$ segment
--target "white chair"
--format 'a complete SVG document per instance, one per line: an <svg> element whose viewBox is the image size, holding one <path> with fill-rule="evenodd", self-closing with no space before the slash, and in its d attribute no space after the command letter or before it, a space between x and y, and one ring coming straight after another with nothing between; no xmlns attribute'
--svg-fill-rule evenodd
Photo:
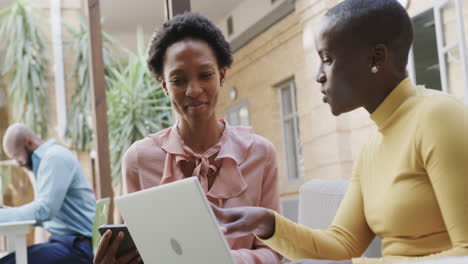
<svg viewBox="0 0 468 264"><path fill-rule="evenodd" d="M311 180L301 186L299 197L299 213L298 222L311 228L316 229L326 229L330 225L343 198L348 186L349 181L327 180ZM381 240L377 235L368 248L364 253L363 256L373 258L381 257Z"/></svg>
<svg viewBox="0 0 468 264"><path fill-rule="evenodd" d="M0 235L6 235L8 239L7 242L7 251L10 253L15 251L16 256L15 256L17 264L27 264L27 249L26 236L30 231L30 226L34 225L36 221L34 220L28 220L30 221L10 222L4 223L0 223Z"/></svg>

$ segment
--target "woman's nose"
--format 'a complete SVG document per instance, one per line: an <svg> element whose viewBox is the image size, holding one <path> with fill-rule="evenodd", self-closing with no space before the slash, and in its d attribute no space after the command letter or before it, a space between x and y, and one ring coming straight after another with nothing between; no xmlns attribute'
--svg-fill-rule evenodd
<svg viewBox="0 0 468 264"><path fill-rule="evenodd" d="M186 92L186 96L192 97L196 97L202 92L202 88L200 86L198 82L192 81L194 82L189 82Z"/></svg>
<svg viewBox="0 0 468 264"><path fill-rule="evenodd" d="M323 71L319 71L318 75L317 76L316 80L318 83L322 83L326 82L326 76L324 72Z"/></svg>

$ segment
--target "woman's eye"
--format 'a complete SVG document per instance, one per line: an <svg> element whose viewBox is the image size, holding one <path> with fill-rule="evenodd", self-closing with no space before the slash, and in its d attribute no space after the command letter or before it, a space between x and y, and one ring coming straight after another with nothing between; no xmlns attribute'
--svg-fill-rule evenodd
<svg viewBox="0 0 468 264"><path fill-rule="evenodd" d="M171 79L170 82L175 85L179 85L183 83L185 81L182 79L174 78L176 79Z"/></svg>
<svg viewBox="0 0 468 264"><path fill-rule="evenodd" d="M202 75L201 73L201 77L204 79L207 79L214 75L214 73L204 73Z"/></svg>
<svg viewBox="0 0 468 264"><path fill-rule="evenodd" d="M324 57L322 61L324 61L322 62L326 64L330 64L334 61L329 57Z"/></svg>

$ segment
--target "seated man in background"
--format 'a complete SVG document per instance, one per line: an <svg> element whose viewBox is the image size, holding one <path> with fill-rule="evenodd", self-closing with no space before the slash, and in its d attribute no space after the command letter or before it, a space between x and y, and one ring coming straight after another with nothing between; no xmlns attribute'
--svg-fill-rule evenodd
<svg viewBox="0 0 468 264"><path fill-rule="evenodd" d="M48 243L30 246L27 251L29 263L91 263L93 258L91 239L96 203L94 193L89 185L77 160L69 150L57 144L55 139L44 142L28 127L23 124L14 124L8 128L3 139L3 148L8 157L16 160L19 166L34 172L36 192L34 201L23 206L4 208L0 209L0 223L5 222L31 220L35 220L37 225L43 227L52 234ZM14 253L0 259L0 263L15 263L15 257Z"/></svg>

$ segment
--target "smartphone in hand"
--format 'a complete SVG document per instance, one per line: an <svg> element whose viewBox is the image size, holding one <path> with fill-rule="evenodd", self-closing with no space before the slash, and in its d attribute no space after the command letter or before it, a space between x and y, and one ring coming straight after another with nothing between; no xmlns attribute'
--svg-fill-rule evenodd
<svg viewBox="0 0 468 264"><path fill-rule="evenodd" d="M136 247L133 241L132 237L131 237L126 225L101 225L98 229L101 235L102 236L106 231L110 229L112 231L112 235L110 240L110 244L116 238L120 231L124 232L124 237L117 251L116 258L120 257L120 256L124 255L135 248L137 248Z"/></svg>

